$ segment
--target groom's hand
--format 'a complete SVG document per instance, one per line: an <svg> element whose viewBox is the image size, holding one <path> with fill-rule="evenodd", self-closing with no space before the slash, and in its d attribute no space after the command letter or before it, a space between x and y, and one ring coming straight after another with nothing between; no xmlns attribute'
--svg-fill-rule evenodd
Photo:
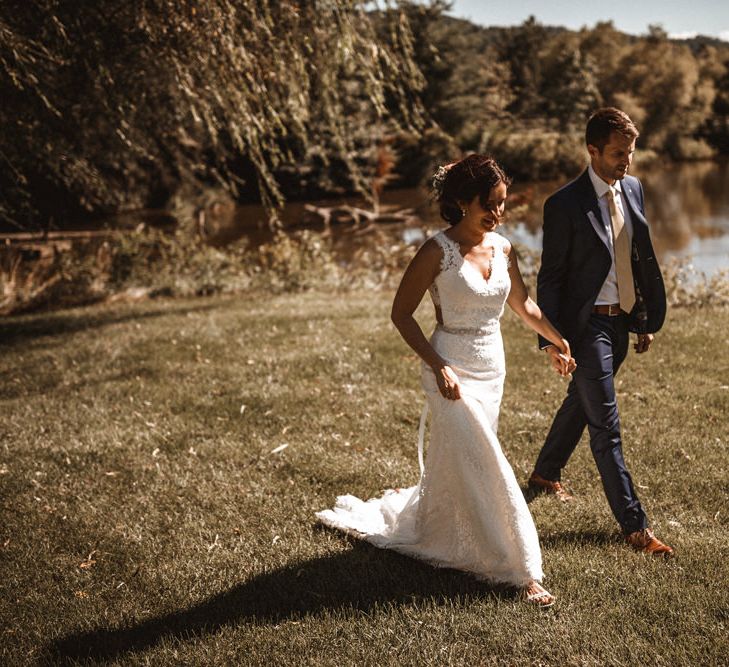
<svg viewBox="0 0 729 667"><path fill-rule="evenodd" d="M568 354L563 353L556 345L550 345L544 348L546 353L550 356L550 362L553 368L560 376L564 377L573 371L576 366L574 360L569 352L569 346L567 345Z"/></svg>
<svg viewBox="0 0 729 667"><path fill-rule="evenodd" d="M648 351L654 339L654 334L637 334L637 341L633 346L637 354L638 353L643 353Z"/></svg>

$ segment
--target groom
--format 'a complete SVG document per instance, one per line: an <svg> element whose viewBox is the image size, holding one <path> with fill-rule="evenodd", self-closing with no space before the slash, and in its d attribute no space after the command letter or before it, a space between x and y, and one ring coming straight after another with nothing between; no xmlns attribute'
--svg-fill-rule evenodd
<svg viewBox="0 0 729 667"><path fill-rule="evenodd" d="M530 477L529 487L557 495L562 501L573 498L560 483L561 473L587 425L591 448L611 510L623 530L627 543L640 551L663 556L673 555L673 550L653 536L624 460L614 378L629 349L629 332L637 333L636 353L647 352L664 321L666 309L665 290L646 224L642 185L637 178L627 175L639 133L629 116L616 108L601 108L590 117L586 129L586 142L591 162L585 173L546 199L544 210L542 261L537 284L538 306L570 343L577 367ZM540 345L558 365L559 350L540 337Z"/></svg>

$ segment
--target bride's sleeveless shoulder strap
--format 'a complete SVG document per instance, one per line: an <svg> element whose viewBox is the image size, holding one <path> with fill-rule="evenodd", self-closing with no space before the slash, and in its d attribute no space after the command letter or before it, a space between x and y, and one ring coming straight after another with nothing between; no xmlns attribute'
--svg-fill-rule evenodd
<svg viewBox="0 0 729 667"><path fill-rule="evenodd" d="M448 238L445 233L441 231L433 237L436 243L440 246L443 251L443 257L441 261L441 271L445 271L452 267L458 267L458 261L459 250L455 242Z"/></svg>
<svg viewBox="0 0 729 667"><path fill-rule="evenodd" d="M509 252L511 248L511 244L509 240L500 234L497 233L496 236L498 240L498 244L496 245L496 249L503 254L508 269L511 265L511 260L509 256Z"/></svg>

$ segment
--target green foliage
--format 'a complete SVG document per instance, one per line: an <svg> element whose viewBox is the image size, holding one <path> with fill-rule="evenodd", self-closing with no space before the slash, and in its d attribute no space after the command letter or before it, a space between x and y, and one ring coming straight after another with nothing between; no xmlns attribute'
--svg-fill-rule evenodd
<svg viewBox="0 0 729 667"><path fill-rule="evenodd" d="M171 234L141 226L133 232L109 235L105 240L73 244L70 248L34 262L22 262L21 252L6 248L0 255L0 316L43 310L52 310L102 302L134 301L162 297L188 297L233 294L242 295L263 291L272 294L326 290L345 295L357 289L394 290L416 249L381 230L371 230L367 238L343 253L331 236L312 231L275 232L270 241L254 246L244 239L214 248L188 232ZM669 261L663 270L669 304L673 306L708 306L729 304L729 273L725 270L707 278L693 268L690 259ZM534 295L540 258L538 252L519 247L519 266L530 293ZM508 145L502 144L499 149L508 152ZM551 144L534 144L543 148Z"/></svg>
<svg viewBox="0 0 729 667"><path fill-rule="evenodd" d="M582 49L578 35L573 33L563 33L550 40L548 51L544 54L544 75L541 89L542 105L547 117L552 119L562 131L583 134L585 120L593 110L602 106L602 97L598 87L598 72L596 63L591 54L585 53Z"/></svg>
<svg viewBox="0 0 729 667"><path fill-rule="evenodd" d="M449 133L456 145L465 151L476 150L484 127L507 116L506 109L514 100L515 92L509 81L507 64L500 60L496 44L488 38L489 32L464 20L448 19L442 15L443 3L436 3L432 6L415 6L410 8L408 15L417 46L413 56L422 72L426 84L420 95L426 111Z"/></svg>
<svg viewBox="0 0 729 667"><path fill-rule="evenodd" d="M333 0L327 3L217 0L132 1L10 0L0 10L0 226L73 226L114 212L163 207L184 196L194 200L208 188L224 188L239 201L264 201L273 217L283 198L310 198L356 190L376 198L384 151L398 160L389 183L416 185L432 172L432 166L473 150L489 150L519 179L571 175L586 155L580 138L588 114L599 105L613 104L626 110L642 130L638 149L679 159L703 159L729 150L729 45L714 39L672 40L656 25L640 38L620 33L610 21L577 31L542 26L532 17L517 27L484 28L446 16L447 2Z"/></svg>
<svg viewBox="0 0 729 667"><path fill-rule="evenodd" d="M330 236L311 231L275 232L271 240L253 247L247 240L240 240L218 247L211 246L182 228L173 234L141 225L136 230L110 235L104 239L73 244L67 249L35 261L23 261L23 252L10 247L0 248L0 315L64 308L101 301L129 301L160 297L185 297L248 293L259 289L273 293L328 289L343 291L362 288L376 289L393 288L414 253L412 246L393 239L386 232L371 230L368 243L359 243L345 255L339 251Z"/></svg>
<svg viewBox="0 0 729 667"><path fill-rule="evenodd" d="M543 124L523 125L518 125L497 127L493 132L486 131L481 140L480 151L497 156L509 174L524 180L534 180L556 178L566 176L575 176L585 167L587 162L583 134L574 131L569 132L546 128Z"/></svg>
<svg viewBox="0 0 729 667"><path fill-rule="evenodd" d="M729 78L726 74L729 57L729 45L719 42L709 44L699 39L692 42L671 41L659 27L651 27L646 37L632 37L618 31L610 21L577 31L542 26L532 17L519 26L508 28L479 28L464 21L432 16L422 35L430 44L430 51L423 44L415 53L429 83L426 90L427 109L464 152L477 147L491 152L518 178L549 178L573 174L586 158L583 136L585 122L592 111L605 103L621 107L635 120L641 132L639 150L680 159L702 159L714 156L717 151L728 152Z"/></svg>
<svg viewBox="0 0 729 667"><path fill-rule="evenodd" d="M706 119L703 129L703 134L712 145L716 146L718 150L725 154L729 154L729 55L723 53L723 61L714 47L707 47L705 51L706 55L704 68L706 73L706 77L716 81L716 93L712 105L712 114Z"/></svg>
<svg viewBox="0 0 729 667"><path fill-rule="evenodd" d="M3 3L0 13L0 124L4 132L0 165L0 218L17 225L163 204L179 187L217 183L236 193L242 188L272 206L283 198L276 172L294 164L331 172L351 187L363 187L366 153L386 126L418 127L422 120L416 92L423 82L412 60L413 42L406 19L396 9L382 13L387 39L378 39L361 1L335 0L326 3L213 0L100 1L82 4L74 0L26 0Z"/></svg>

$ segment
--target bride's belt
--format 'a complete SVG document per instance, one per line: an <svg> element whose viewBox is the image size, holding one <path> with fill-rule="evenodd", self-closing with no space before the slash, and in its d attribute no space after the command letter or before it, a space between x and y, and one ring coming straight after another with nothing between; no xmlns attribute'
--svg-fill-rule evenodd
<svg viewBox="0 0 729 667"><path fill-rule="evenodd" d="M438 323L436 327L435 331L441 331L448 334L472 336L477 337L490 335L500 330L500 324L498 320L479 327L453 327Z"/></svg>
<svg viewBox="0 0 729 667"><path fill-rule="evenodd" d="M453 367L461 378L471 377L476 380L486 380L491 378L494 371L498 374L503 373L503 348L499 324L497 322L484 327L464 329L456 329L442 325L438 325L432 335L430 341L433 348L447 364Z"/></svg>

